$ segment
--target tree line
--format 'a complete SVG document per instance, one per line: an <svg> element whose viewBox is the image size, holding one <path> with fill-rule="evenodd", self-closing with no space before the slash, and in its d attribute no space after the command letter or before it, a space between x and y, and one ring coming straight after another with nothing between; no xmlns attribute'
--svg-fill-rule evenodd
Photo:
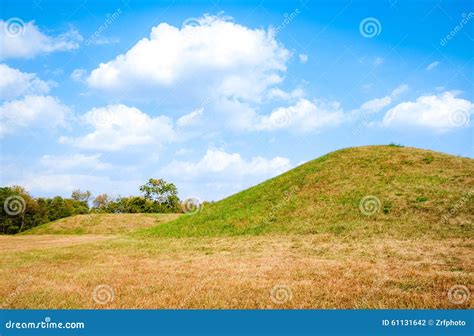
<svg viewBox="0 0 474 336"><path fill-rule="evenodd" d="M77 214L100 213L172 213L183 212L177 189L175 185L162 179L149 179L147 183L139 187L142 196L118 197L114 198L105 193L97 196L93 199L90 191L73 190L69 199L58 196L52 198L32 197L22 186L0 187L0 204L3 205L0 210L0 234L15 234L45 223Z"/></svg>

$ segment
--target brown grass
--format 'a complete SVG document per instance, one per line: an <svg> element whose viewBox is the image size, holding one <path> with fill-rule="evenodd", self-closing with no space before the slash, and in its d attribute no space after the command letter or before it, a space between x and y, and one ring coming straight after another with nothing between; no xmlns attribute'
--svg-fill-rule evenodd
<svg viewBox="0 0 474 336"><path fill-rule="evenodd" d="M150 227L178 218L181 214L87 214L83 215L78 215L61 219L53 222L36 227L24 233L25 234L109 234L114 234L130 232L137 229Z"/></svg>
<svg viewBox="0 0 474 336"><path fill-rule="evenodd" d="M447 297L448 288L457 284L465 285L472 290L473 274L472 242L461 239L446 240L442 242L426 239L409 241L368 239L364 241L344 240L329 234L325 235L268 236L221 238L175 238L141 239L130 237L112 237L108 240L68 246L59 245L52 239L50 247L44 250L44 241L38 241L43 250L3 251L0 266L0 305L10 308L469 308L473 308L472 299L460 305L452 304ZM114 292L114 300L103 305L93 301L93 289L102 283L112 287ZM272 300L271 290L278 285L287 287L292 294L290 299L280 304Z"/></svg>
<svg viewBox="0 0 474 336"><path fill-rule="evenodd" d="M31 250L43 250L48 248L52 248L93 242L111 238L109 235L81 235L72 237L68 235L49 235L27 236L0 236L0 252L4 253L9 252L21 252Z"/></svg>

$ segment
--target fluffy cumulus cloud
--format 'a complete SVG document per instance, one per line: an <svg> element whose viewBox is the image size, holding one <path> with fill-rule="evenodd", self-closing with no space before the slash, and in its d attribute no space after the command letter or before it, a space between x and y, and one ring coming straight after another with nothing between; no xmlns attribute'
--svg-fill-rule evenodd
<svg viewBox="0 0 474 336"><path fill-rule="evenodd" d="M227 179L239 178L249 176L274 176L291 168L289 159L282 157L275 157L271 159L267 159L259 156L246 160L237 153L228 153L222 150L214 149L208 149L205 155L198 162L180 161L174 161L162 169L163 173L175 176L181 179L192 179L201 176L211 176L215 178L224 177Z"/></svg>
<svg viewBox="0 0 474 336"><path fill-rule="evenodd" d="M290 160L284 157L277 156L272 158L266 158L259 156L246 159L238 153L230 153L223 150L215 149L208 149L204 156L200 159L196 161L173 161L159 171L159 175L171 180L175 181L180 191L180 196L184 198L189 197L196 197L206 200L217 200L249 187L286 171L292 168Z"/></svg>
<svg viewBox="0 0 474 336"><path fill-rule="evenodd" d="M467 100L457 97L456 93L447 91L439 94L422 96L416 99L416 101L403 102L388 110L382 122L383 126L398 128L410 127L423 128L442 132L451 130L455 128L468 126L474 109L474 104Z"/></svg>
<svg viewBox="0 0 474 336"><path fill-rule="evenodd" d="M199 25L189 25L179 28L163 23L153 27L149 37L141 40L125 53L93 70L87 80L91 87L120 94L156 92L175 89L186 90L187 96L206 97L214 95L257 101L262 98L262 93L272 86L282 81L282 73L286 71L286 63L291 53L277 42L271 30L251 29L233 22L226 18L213 16L204 16L198 20Z"/></svg>
<svg viewBox="0 0 474 336"><path fill-rule="evenodd" d="M14 132L19 129L37 129L41 128L48 129L67 126L67 122L71 115L70 109L55 98L50 96L44 96L28 95L21 99L2 103L0 107L0 136Z"/></svg>
<svg viewBox="0 0 474 336"><path fill-rule="evenodd" d="M280 107L275 109L268 115L260 116L258 122L254 124L255 129L260 130L272 130L282 128L294 128L301 131L306 132L325 127L333 126L341 123L344 119L344 115L341 107L339 103L333 101L327 102L315 100L311 101L303 98L298 100L295 104L287 107Z"/></svg>
<svg viewBox="0 0 474 336"><path fill-rule="evenodd" d="M32 73L24 73L19 70L12 68L5 64L0 64L0 99L10 100L23 95L40 94L38 95L48 93L53 83L44 81L38 78L36 74Z"/></svg>
<svg viewBox="0 0 474 336"><path fill-rule="evenodd" d="M377 113L381 111L385 108L391 105L397 98L408 90L408 85L402 84L395 88L389 95L379 98L375 98L363 103L359 108L352 111L352 117L364 116L373 114Z"/></svg>
<svg viewBox="0 0 474 336"><path fill-rule="evenodd" d="M0 26L4 29L0 29L0 59L15 58L31 58L37 55L49 53L57 51L65 51L79 48L79 45L83 38L76 30L72 29L62 34L55 36L50 36L40 31L33 21L25 23L19 20L12 20L6 21L0 20Z"/></svg>
<svg viewBox="0 0 474 336"><path fill-rule="evenodd" d="M120 104L118 105L110 105L98 108L94 108L83 115L81 119L86 125L92 128L91 132L83 136L77 137L61 137L60 142L81 148L114 151L120 150L130 146L145 145L159 145L171 141L174 137L173 125L170 119L164 116L152 117L136 108Z"/></svg>

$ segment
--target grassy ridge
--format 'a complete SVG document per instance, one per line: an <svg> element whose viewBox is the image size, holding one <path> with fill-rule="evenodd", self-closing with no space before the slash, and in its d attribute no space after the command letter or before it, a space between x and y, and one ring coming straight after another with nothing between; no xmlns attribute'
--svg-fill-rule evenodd
<svg viewBox="0 0 474 336"><path fill-rule="evenodd" d="M35 227L20 234L28 235L33 234L37 235L46 234L80 235L85 234L114 234L127 233L137 229L141 229L175 219L181 215L178 214L89 214L85 215L78 215L60 219L52 222Z"/></svg>
<svg viewBox="0 0 474 336"><path fill-rule="evenodd" d="M474 212L473 192L474 186L474 160L421 149L390 146L372 146L343 149L304 164L288 172L204 208L198 214L180 217L176 220L138 231L137 235L178 237L191 236L209 236L254 235L266 233L294 233L298 234L323 233L356 237L367 237L375 235L383 235L400 238L426 235L439 238L448 237L465 237L473 232ZM361 200L368 196L374 196L380 201L374 214L368 215L360 211Z"/></svg>

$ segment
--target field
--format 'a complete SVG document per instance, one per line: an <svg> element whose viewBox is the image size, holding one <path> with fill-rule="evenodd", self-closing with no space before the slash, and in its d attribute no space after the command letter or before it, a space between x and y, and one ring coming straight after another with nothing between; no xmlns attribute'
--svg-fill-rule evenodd
<svg viewBox="0 0 474 336"><path fill-rule="evenodd" d="M221 201L206 206L198 213L191 215L153 215L131 214L87 215L68 218L38 227L22 235L0 236L0 277L0 305L5 308L448 308L474 308L470 292L473 288L473 214L474 160L417 149L380 146L342 150L305 164L287 173ZM371 195L371 205L360 202Z"/></svg>

